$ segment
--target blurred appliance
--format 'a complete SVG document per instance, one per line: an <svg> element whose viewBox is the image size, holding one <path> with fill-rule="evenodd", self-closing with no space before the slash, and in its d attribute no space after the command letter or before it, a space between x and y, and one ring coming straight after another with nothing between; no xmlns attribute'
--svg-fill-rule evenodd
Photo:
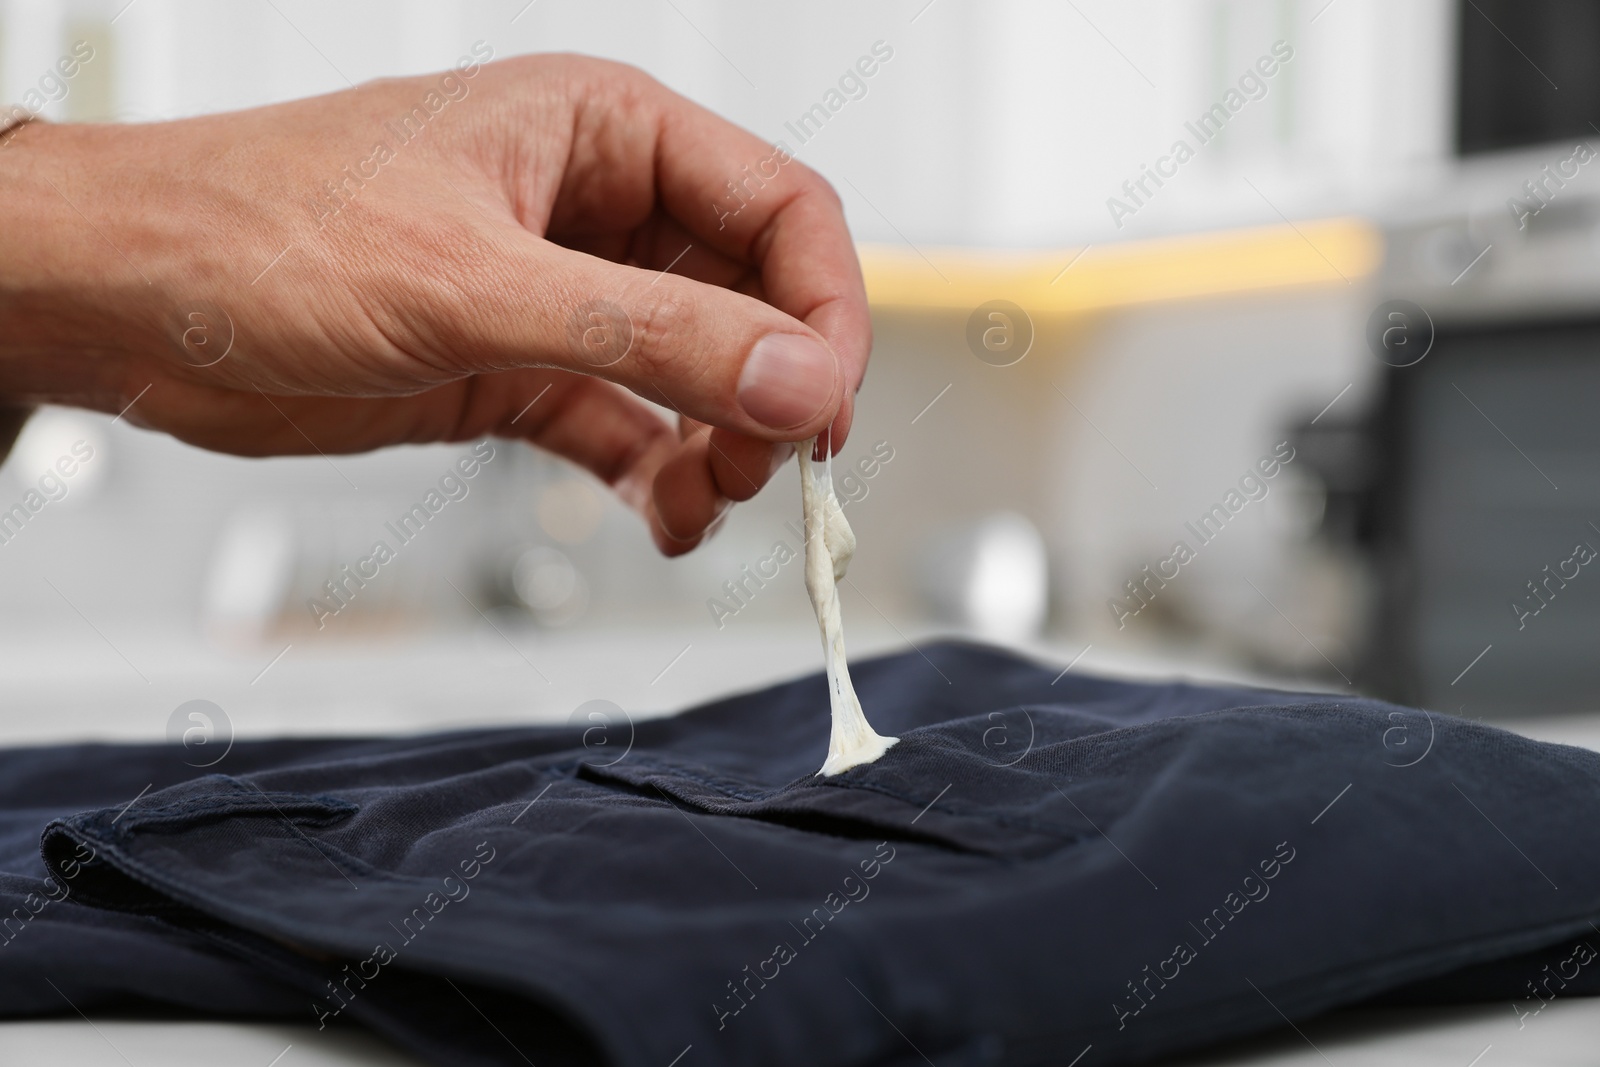
<svg viewBox="0 0 1600 1067"><path fill-rule="evenodd" d="M1594 61L1596 44L1600 42L1600 6L1589 0L1457 0L1456 143L1462 156L1589 136L1600 113L1600 65Z"/></svg>
<svg viewBox="0 0 1600 1067"><path fill-rule="evenodd" d="M1600 390L1600 320L1599 314L1583 318L1469 322L1446 320L1421 364L1389 371L1385 400L1374 421L1369 445L1375 492L1368 526L1379 589L1377 624L1368 656L1370 683L1398 699L1456 713L1594 710L1600 703L1600 425L1592 408Z"/></svg>
<svg viewBox="0 0 1600 1067"><path fill-rule="evenodd" d="M1359 681L1391 699L1466 715L1591 710L1600 707L1600 422L1593 409L1600 396L1600 127L1600 69L1591 58L1600 43L1600 6L1563 0L1463 0L1458 13L1457 172L1426 215L1390 222L1379 300L1367 330L1368 345L1385 365L1376 409L1352 422L1325 421L1301 427L1309 458L1330 490L1325 529L1364 548L1377 592Z"/></svg>

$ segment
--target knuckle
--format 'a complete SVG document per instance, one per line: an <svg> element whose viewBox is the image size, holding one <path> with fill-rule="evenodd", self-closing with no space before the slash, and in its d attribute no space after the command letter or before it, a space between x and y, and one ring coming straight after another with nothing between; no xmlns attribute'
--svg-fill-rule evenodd
<svg viewBox="0 0 1600 1067"><path fill-rule="evenodd" d="M807 194L821 197L836 209L842 209L843 201L835 186L819 172L801 163L801 168L796 173L802 189Z"/></svg>
<svg viewBox="0 0 1600 1067"><path fill-rule="evenodd" d="M491 257L472 228L444 218L388 219L387 237L394 247L383 258L390 267L370 276L378 283L367 287L371 316L398 347L423 361L456 371L455 357L474 345L473 326L479 319L479 296L496 286Z"/></svg>
<svg viewBox="0 0 1600 1067"><path fill-rule="evenodd" d="M637 359L636 371L649 380L671 379L680 382L697 381L703 371L704 357L699 345L685 343L686 339L696 336L701 315L693 299L673 285L663 284L630 312L633 330L633 353Z"/></svg>

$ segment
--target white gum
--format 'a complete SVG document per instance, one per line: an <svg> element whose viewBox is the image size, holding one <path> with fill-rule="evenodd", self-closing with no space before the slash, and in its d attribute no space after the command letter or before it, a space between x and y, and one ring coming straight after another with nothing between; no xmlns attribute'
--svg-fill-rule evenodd
<svg viewBox="0 0 1600 1067"><path fill-rule="evenodd" d="M817 441L798 445L805 530L805 583L821 630L830 698L832 727L828 755L818 775L832 776L858 765L874 762L899 739L877 735L865 717L849 676L843 637L837 583L843 579L855 549L855 538L833 490L830 453L819 476L811 457Z"/></svg>

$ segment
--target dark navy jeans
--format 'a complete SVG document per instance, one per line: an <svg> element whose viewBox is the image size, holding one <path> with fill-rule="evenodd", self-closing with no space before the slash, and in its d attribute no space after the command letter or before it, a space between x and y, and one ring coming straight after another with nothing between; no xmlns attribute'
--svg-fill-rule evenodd
<svg viewBox="0 0 1600 1067"><path fill-rule="evenodd" d="M76 746L0 752L0 902L9 916L0 945L0 1011L15 1016L156 1002L193 1012L367 1024L440 1064L841 1065L1130 1063L1380 996L1403 1001L1503 998L1509 1011L1532 1012L1551 997L1600 989L1600 755L1526 740L1473 722L1356 699L1180 684L1135 684L1059 673L995 650L951 643L856 665L857 687L877 729L903 739L881 761L826 780L816 776L828 739L828 699L820 675L609 732L601 747L579 727L484 730L412 738L238 743L216 772L197 776L166 746Z"/></svg>

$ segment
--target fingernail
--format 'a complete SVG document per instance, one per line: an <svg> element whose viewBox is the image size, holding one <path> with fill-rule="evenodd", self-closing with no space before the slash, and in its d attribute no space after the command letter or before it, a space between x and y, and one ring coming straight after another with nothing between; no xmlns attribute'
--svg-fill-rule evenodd
<svg viewBox="0 0 1600 1067"><path fill-rule="evenodd" d="M795 453L794 443L782 442L773 446L773 453L772 460L768 475L769 479L779 471Z"/></svg>
<svg viewBox="0 0 1600 1067"><path fill-rule="evenodd" d="M799 426L815 418L834 397L838 365L833 353L821 344L799 334L775 333L761 338L753 347L742 370L737 389L737 399L748 415L766 427L780 431Z"/></svg>

